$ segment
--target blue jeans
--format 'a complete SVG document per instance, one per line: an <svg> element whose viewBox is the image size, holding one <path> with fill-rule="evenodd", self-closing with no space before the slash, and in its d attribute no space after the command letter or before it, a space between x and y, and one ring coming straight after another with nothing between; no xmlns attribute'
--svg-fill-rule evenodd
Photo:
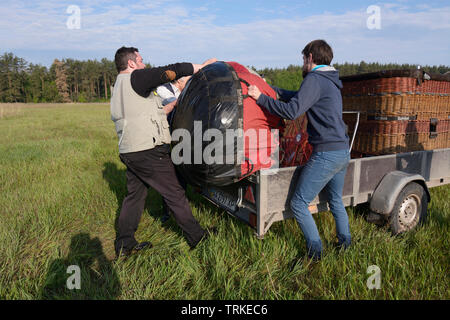
<svg viewBox="0 0 450 320"><path fill-rule="evenodd" d="M350 231L347 213L343 204L342 197L345 176L350 156L348 150L340 150L336 151L314 152L300 173L299 179L294 193L290 202L293 213L305 237L307 246L308 256L320 259L322 254L322 243L314 220L308 208L311 201L324 189L327 197L329 206L335 220L338 242L339 245L346 248L350 245L351 241Z"/></svg>

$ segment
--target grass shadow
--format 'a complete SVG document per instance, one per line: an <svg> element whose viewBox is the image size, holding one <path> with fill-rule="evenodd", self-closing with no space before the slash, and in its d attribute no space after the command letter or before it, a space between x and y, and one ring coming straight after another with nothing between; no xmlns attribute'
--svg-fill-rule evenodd
<svg viewBox="0 0 450 320"><path fill-rule="evenodd" d="M431 221L430 220L437 224L442 230L446 230L449 228L450 224L450 214L446 213L445 209L440 207L441 206L429 206L428 209L427 219L426 219L425 223L429 223Z"/></svg>
<svg viewBox="0 0 450 320"><path fill-rule="evenodd" d="M50 263L47 273L45 282L41 290L40 295L41 299L105 299L116 299L121 293L121 286L119 279L111 261L105 256L101 242L98 237L92 238L86 233L80 233L72 237L70 245L70 250L66 258L62 259L57 259ZM79 266L79 280L80 288L69 289L67 283L77 283L71 281L77 272L67 269L71 266Z"/></svg>
<svg viewBox="0 0 450 320"><path fill-rule="evenodd" d="M122 203L127 194L126 177L126 169L119 169L116 163L110 162L105 162L103 166L104 166L102 173L104 179L108 182L110 190L114 192L116 196L118 205L116 212L114 224L114 229L117 234L118 228L118 221L121 209Z"/></svg>

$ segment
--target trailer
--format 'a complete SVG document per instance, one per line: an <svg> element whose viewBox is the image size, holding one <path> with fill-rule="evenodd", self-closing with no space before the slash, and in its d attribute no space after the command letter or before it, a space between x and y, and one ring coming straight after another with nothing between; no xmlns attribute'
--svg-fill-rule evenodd
<svg viewBox="0 0 450 320"><path fill-rule="evenodd" d="M397 234L411 230L426 219L428 204L431 200L429 188L450 184L450 148L445 149L427 150L351 159L347 169L342 197L345 206L355 206L359 204L368 203L370 207L370 211L367 221L378 224L389 224L393 234ZM302 166L261 170L235 184L223 187L207 186L197 190L202 196L235 217L245 222L254 229L257 237L262 239L274 222L293 218L293 214L290 208L290 199L295 189ZM309 208L312 214L329 210L325 195L321 193L311 203ZM352 141L352 145L356 134L355 129Z"/></svg>

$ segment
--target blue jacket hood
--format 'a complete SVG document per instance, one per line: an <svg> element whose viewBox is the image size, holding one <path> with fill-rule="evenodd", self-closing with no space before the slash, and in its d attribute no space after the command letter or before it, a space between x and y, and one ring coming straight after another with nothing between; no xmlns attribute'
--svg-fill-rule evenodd
<svg viewBox="0 0 450 320"><path fill-rule="evenodd" d="M339 78L339 71L332 67L323 67L318 69L311 72L309 73L314 74L315 74L326 78L333 82L339 89L342 89L343 87L342 81Z"/></svg>

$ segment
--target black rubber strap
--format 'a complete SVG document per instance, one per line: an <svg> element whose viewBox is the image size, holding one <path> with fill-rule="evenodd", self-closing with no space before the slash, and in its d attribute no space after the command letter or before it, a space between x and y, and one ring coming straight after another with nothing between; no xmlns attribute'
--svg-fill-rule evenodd
<svg viewBox="0 0 450 320"><path fill-rule="evenodd" d="M219 77L212 79L214 80L209 80L210 85L211 83L224 82L229 82L234 80L233 77L229 76L224 76L226 77Z"/></svg>
<svg viewBox="0 0 450 320"><path fill-rule="evenodd" d="M242 179L250 175L252 172L254 168L254 164L252 162L248 157L244 157L244 160L247 160L250 165L250 168L246 174L242 175L241 179Z"/></svg>
<svg viewBox="0 0 450 320"><path fill-rule="evenodd" d="M241 78L238 78L240 82L242 82L247 86L247 90L250 85L247 81ZM243 95L245 94L241 95L243 96L243 99L245 99L249 97L249 95L247 94Z"/></svg>

